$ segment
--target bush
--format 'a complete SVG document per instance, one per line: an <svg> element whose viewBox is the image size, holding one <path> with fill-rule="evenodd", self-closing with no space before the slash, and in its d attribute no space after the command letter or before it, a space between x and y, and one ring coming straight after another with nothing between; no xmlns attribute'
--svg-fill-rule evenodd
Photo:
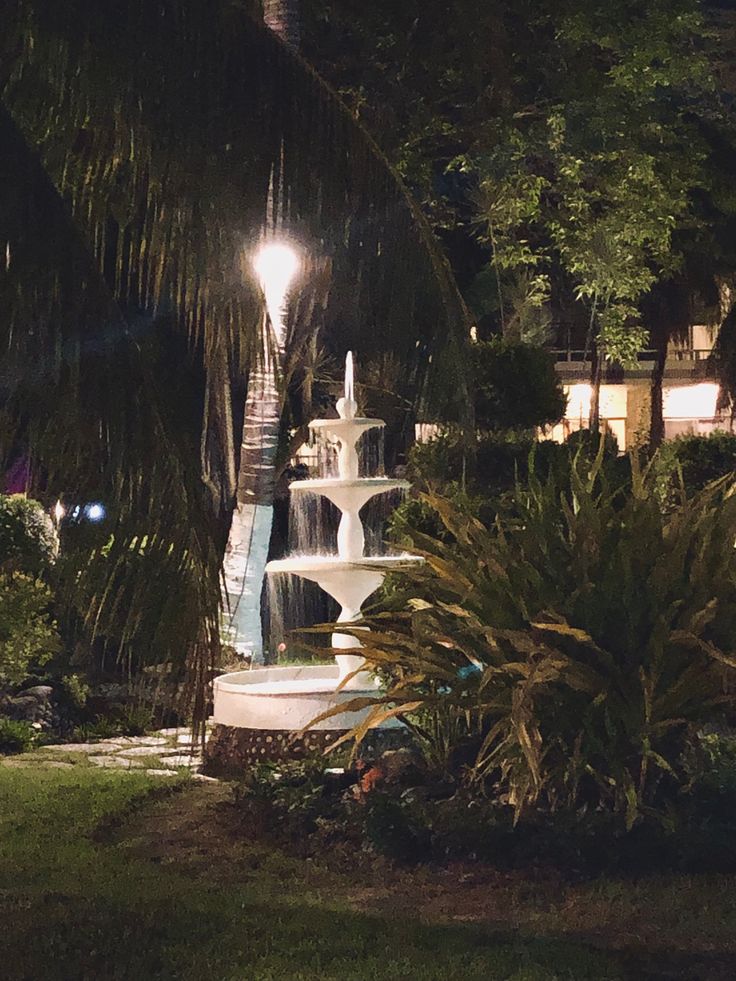
<svg viewBox="0 0 736 981"><path fill-rule="evenodd" d="M736 809L736 736L732 734L699 732L687 748L684 761L685 770L690 779L690 787L693 793L700 797L706 796L712 801L717 798L727 800L729 812Z"/></svg>
<svg viewBox="0 0 736 981"><path fill-rule="evenodd" d="M663 499L670 502L676 498L682 486L688 495L702 489L709 483L730 474L736 481L736 434L724 432L715 432L707 436L685 435L664 443L656 457L656 470Z"/></svg>
<svg viewBox="0 0 736 981"><path fill-rule="evenodd" d="M695 730L715 720L734 703L736 611L736 495L724 481L712 485L663 514L652 471L634 472L629 490L611 489L602 472L603 450L593 462L578 456L565 476L551 473L544 485L533 475L515 490L509 507L490 528L437 497L428 498L452 537L451 545L416 532L413 543L427 558L426 568L411 575L410 613L386 612L368 620L374 634L359 634L367 659L392 680L388 691L374 700L373 721L395 714L451 712L459 722L466 764L455 776L512 806L518 818L531 809L609 812L629 828L645 817L664 816L688 781L683 764L684 749Z"/></svg>
<svg viewBox="0 0 736 981"><path fill-rule="evenodd" d="M39 577L53 562L59 546L53 523L40 504L21 495L0 496L0 684L16 684L22 681L32 669L42 666L59 647L55 626L49 614L51 590Z"/></svg>
<svg viewBox="0 0 736 981"><path fill-rule="evenodd" d="M37 575L53 563L58 550L58 537L51 518L47 515L40 503L21 495L0 495L0 568L6 572L19 570L28 574Z"/></svg>
<svg viewBox="0 0 736 981"><path fill-rule="evenodd" d="M17 684L23 681L29 673L47 662L60 645L54 623L48 611L51 600L51 591L46 584L22 573L17 573L10 577L0 577L0 684Z"/></svg>
<svg viewBox="0 0 736 981"><path fill-rule="evenodd" d="M462 486L477 515L481 508L513 490L518 480L527 481L531 469L539 480L545 481L553 470L558 480L564 480L569 474L572 460L579 455L591 461L597 456L601 438L584 429L571 434L564 445L551 440L538 440L530 433L480 433L469 448L458 431L448 431L422 443L416 443L409 452L408 477L416 488L423 491L432 490L454 499ZM630 481L629 458L619 456L617 440L607 432L603 438L603 474L618 487ZM469 454L470 448L473 452L472 460Z"/></svg>
<svg viewBox="0 0 736 981"><path fill-rule="evenodd" d="M112 719L100 716L96 718L92 721L83 723L75 727L72 735L73 741L82 742L93 742L113 738L117 736L123 735L121 723Z"/></svg>
<svg viewBox="0 0 736 981"><path fill-rule="evenodd" d="M76 726L74 730L74 738L83 741L93 741L121 736L142 736L152 727L153 719L151 711L146 706L130 705L116 708L108 714L95 716L92 720L83 722Z"/></svg>
<svg viewBox="0 0 736 981"><path fill-rule="evenodd" d="M0 717L0 754L10 754L28 752L33 746L37 737L36 732L29 723L25 722L12 720L4 717Z"/></svg>
<svg viewBox="0 0 736 981"><path fill-rule="evenodd" d="M69 674L62 677L62 691L64 696L74 710L79 711L83 710L87 702L90 692L90 687L82 678L79 674Z"/></svg>
<svg viewBox="0 0 736 981"><path fill-rule="evenodd" d="M145 706L135 705L124 707L119 720L120 731L123 735L132 736L140 736L145 734L153 725L153 715L151 710Z"/></svg>
<svg viewBox="0 0 736 981"><path fill-rule="evenodd" d="M371 795L365 806L362 816L363 833L367 841L376 852L395 860L408 861L418 861L429 856L430 835L421 815L404 801L386 793L376 792Z"/></svg>
<svg viewBox="0 0 736 981"><path fill-rule="evenodd" d="M566 397L549 353L543 348L521 342L512 342L498 338L488 342L480 342L471 346L474 374L472 389L476 392L475 406L477 426L483 430L533 429L558 422L565 415Z"/></svg>

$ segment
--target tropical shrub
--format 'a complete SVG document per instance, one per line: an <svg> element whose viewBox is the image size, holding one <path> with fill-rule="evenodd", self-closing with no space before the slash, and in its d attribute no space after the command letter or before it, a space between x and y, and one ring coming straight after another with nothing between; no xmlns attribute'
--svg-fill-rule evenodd
<svg viewBox="0 0 736 981"><path fill-rule="evenodd" d="M31 749L37 737L36 732L29 723L0 717L0 754L4 755L25 752Z"/></svg>
<svg viewBox="0 0 736 981"><path fill-rule="evenodd" d="M119 722L103 716L98 716L92 721L82 723L74 727L72 735L73 741L78 742L92 742L112 738L123 735L120 723Z"/></svg>
<svg viewBox="0 0 736 981"><path fill-rule="evenodd" d="M58 550L58 538L52 520L46 513L40 503L21 495L0 495L0 568L5 572L19 570L31 574L38 574L48 567L53 561Z"/></svg>
<svg viewBox="0 0 736 981"><path fill-rule="evenodd" d="M54 560L59 545L52 522L39 503L19 495L0 496L0 684L18 684L33 670L48 661L59 645L55 626L49 612L52 595L49 587L40 577Z"/></svg>
<svg viewBox="0 0 736 981"><path fill-rule="evenodd" d="M659 479L662 497L666 501L676 500L680 486L690 493L703 489L710 481L729 475L736 481L736 434L718 431L706 436L690 435L680 436L663 444L656 458L656 469Z"/></svg>
<svg viewBox="0 0 736 981"><path fill-rule="evenodd" d="M63 694L70 704L75 710L80 711L84 709L90 693L90 687L84 679L77 673L63 675L61 685Z"/></svg>
<svg viewBox="0 0 736 981"><path fill-rule="evenodd" d="M571 456L580 455L595 459L600 441L585 428L570 435L564 445L551 440L538 440L532 432L478 433L472 446L468 445L459 431L448 430L413 446L409 453L407 475L417 489L438 491L444 496L456 496L458 489L463 488L470 501L474 502L476 513L484 502L490 502L514 489L517 481L528 477L531 463L533 472L543 481L553 469L561 479L569 473ZM616 438L606 433L604 445L603 471L613 483L623 483L617 472L628 473L628 460L619 456Z"/></svg>
<svg viewBox="0 0 736 981"><path fill-rule="evenodd" d="M0 684L17 684L23 681L33 669L40 667L47 662L58 648L59 642L54 623L49 612L52 591L44 582L22 574L16 574L12 578L0 579Z"/></svg>
<svg viewBox="0 0 736 981"><path fill-rule="evenodd" d="M550 355L543 347L496 338L488 342L479 342L471 346L475 400L476 424L482 430L533 429L558 422L564 414L567 400Z"/></svg>
<svg viewBox="0 0 736 981"><path fill-rule="evenodd" d="M631 827L642 817L665 814L673 798L688 780L681 761L695 730L733 708L736 676L736 495L726 480L716 482L666 512L661 508L652 469L640 473L634 460L630 488L611 489L602 470L603 450L594 461L578 456L563 479L552 470L544 484L533 475L517 486L508 509L489 527L438 497L427 497L452 537L451 545L416 531L412 543L426 557L426 567L410 577L408 612L387 611L367 620L373 634L359 633L367 658L389 679L386 694L354 698L353 707L373 705L369 718L351 734L358 742L377 719L400 714L427 739L433 737L421 716L449 715L456 730L453 740L464 745L457 777L513 807L517 818L531 808L609 811Z"/></svg>

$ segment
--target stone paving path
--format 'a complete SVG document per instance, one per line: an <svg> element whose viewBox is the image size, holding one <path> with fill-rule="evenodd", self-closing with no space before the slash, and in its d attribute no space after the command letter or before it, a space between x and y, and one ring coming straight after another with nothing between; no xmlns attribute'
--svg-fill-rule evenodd
<svg viewBox="0 0 736 981"><path fill-rule="evenodd" d="M21 758L0 758L0 765L11 766L27 765L32 762L51 767L69 769L83 764L101 767L144 772L152 776L169 777L188 771L195 780L216 782L215 779L200 772L202 764L201 745L193 740L190 729L184 727L159 730L148 735L129 737L123 736L104 739L96 742L74 743L41 746L31 754L26 754Z"/></svg>

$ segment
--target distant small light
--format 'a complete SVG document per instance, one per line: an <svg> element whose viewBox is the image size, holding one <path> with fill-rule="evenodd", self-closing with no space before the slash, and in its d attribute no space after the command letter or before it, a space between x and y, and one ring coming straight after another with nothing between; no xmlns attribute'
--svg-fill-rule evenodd
<svg viewBox="0 0 736 981"><path fill-rule="evenodd" d="M57 501L53 509L53 515L57 525L60 524L66 513L66 510L59 499Z"/></svg>
<svg viewBox="0 0 736 981"><path fill-rule="evenodd" d="M99 503L91 503L93 504L86 505L84 509L84 515L90 522L97 523L101 522L106 516L106 512L104 506Z"/></svg>

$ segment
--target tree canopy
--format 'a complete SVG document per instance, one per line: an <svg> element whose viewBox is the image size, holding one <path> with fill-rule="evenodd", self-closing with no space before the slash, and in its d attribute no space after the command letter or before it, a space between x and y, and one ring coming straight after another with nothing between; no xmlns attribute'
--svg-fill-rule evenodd
<svg viewBox="0 0 736 981"><path fill-rule="evenodd" d="M718 86L719 40L701 0L596 0L459 2L450 11L445 3L409 1L399 6L380 0L368 8L351 0L315 0L306 7L308 51L351 102L354 112L377 129L409 183L415 187L453 254L460 282L467 286L481 273L471 294L477 316L496 332L523 320L543 319L550 305L556 321L590 349L596 339L606 356L629 364L647 341L647 326L640 319L642 301L656 285L687 276L702 287L704 276L694 277L697 257L713 256L712 272L734 264L715 228L733 222L734 204L725 179L733 160L734 132L728 101Z"/></svg>

